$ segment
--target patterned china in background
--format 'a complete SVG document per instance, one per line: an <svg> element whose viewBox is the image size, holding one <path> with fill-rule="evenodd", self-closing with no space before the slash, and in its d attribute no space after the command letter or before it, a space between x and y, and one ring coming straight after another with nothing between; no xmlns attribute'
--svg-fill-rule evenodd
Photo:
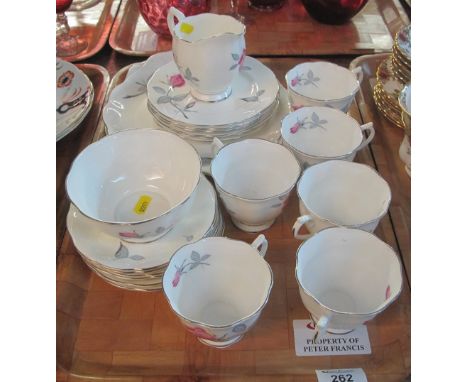
<svg viewBox="0 0 468 382"><path fill-rule="evenodd" d="M92 83L88 77L79 69L75 65L57 58L56 63L56 141L58 141L78 127L91 109L94 97L94 91Z"/></svg>

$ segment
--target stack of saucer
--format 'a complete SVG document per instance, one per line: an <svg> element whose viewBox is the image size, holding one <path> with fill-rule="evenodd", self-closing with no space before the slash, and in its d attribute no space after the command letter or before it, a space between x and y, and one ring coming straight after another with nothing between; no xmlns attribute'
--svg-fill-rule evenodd
<svg viewBox="0 0 468 382"><path fill-rule="evenodd" d="M149 243L132 243L120 240L99 230L97 226L89 219L79 212L77 208L72 204L67 217L67 226L75 246L85 262L92 270L109 283L118 287L131 290L152 291L161 289L162 277L172 255L181 247L205 237L222 236L224 231L224 222L218 207L215 189L203 175L197 188L195 198L189 214L170 231L161 238Z"/></svg>
<svg viewBox="0 0 468 382"><path fill-rule="evenodd" d="M409 25L404 27L396 34L392 51L392 61L394 73L397 78L404 84L411 82L411 26Z"/></svg>
<svg viewBox="0 0 468 382"><path fill-rule="evenodd" d="M234 80L232 84L232 93L224 100L213 102L203 101L192 96L190 87L183 77L174 60L159 68L150 79L147 86L148 102L148 108L158 126L174 133L187 140L203 142L211 142L215 136L223 141L238 140L263 126L274 114L279 102L279 84L273 72L254 58L246 57L238 76Z"/></svg>
<svg viewBox="0 0 468 382"><path fill-rule="evenodd" d="M77 128L89 112L93 103L94 94L93 85L89 78L77 66L57 58L56 63L56 141L58 141Z"/></svg>
<svg viewBox="0 0 468 382"><path fill-rule="evenodd" d="M379 66L376 74L377 78L377 82L374 87L373 94L374 100L378 109L387 119L400 128L405 128L401 120L401 108L398 99L399 95L405 84L403 83L394 75L391 56L388 56Z"/></svg>
<svg viewBox="0 0 468 382"><path fill-rule="evenodd" d="M376 73L377 81L374 87L373 96L378 109L387 119L400 128L404 128L401 118L401 108L399 104L399 96L406 83L410 82L411 74L410 56L411 52L411 44L410 40L411 26L405 26L396 35L392 54L387 57L379 66Z"/></svg>

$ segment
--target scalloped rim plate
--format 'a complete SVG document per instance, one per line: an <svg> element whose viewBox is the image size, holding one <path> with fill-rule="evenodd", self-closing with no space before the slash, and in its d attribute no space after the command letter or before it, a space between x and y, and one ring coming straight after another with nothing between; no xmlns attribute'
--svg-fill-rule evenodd
<svg viewBox="0 0 468 382"><path fill-rule="evenodd" d="M124 242L99 230L93 222L84 216L71 204L67 219L67 227L77 250L85 257L106 267L120 270L125 269L129 270L150 268L167 263L174 252L183 245L194 242L200 239L209 231L215 217L217 201L215 191L213 187L203 175L190 212L185 219L160 239L145 244Z"/></svg>

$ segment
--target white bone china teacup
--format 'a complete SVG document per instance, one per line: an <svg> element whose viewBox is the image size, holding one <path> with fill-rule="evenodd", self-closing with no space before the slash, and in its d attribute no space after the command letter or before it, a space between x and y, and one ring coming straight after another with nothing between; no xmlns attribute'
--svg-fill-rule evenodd
<svg viewBox="0 0 468 382"><path fill-rule="evenodd" d="M223 348L238 342L249 329L255 324L267 302L273 283L272 269L264 259L268 245L264 235L260 235L251 245L244 242L221 237L210 237L180 248L172 257L163 277L163 289L171 307L188 331L196 336L203 343L211 347Z"/></svg>
<svg viewBox="0 0 468 382"><path fill-rule="evenodd" d="M360 86L363 76L361 66L351 70L329 62L318 61L316 62L307 62L299 64L286 73L286 79L291 109L296 110L305 106L323 106L338 109L344 112L347 112Z"/></svg>
<svg viewBox="0 0 468 382"><path fill-rule="evenodd" d="M286 148L281 145L260 139L247 139L242 141L229 144L220 149L211 163L211 173L220 196L233 222L239 229L249 232L256 232L264 230L270 227L283 210L288 200L291 191L295 185L301 173L300 165L292 153Z"/></svg>
<svg viewBox="0 0 468 382"><path fill-rule="evenodd" d="M387 308L400 294L402 287L402 275L401 264L398 257L392 248L373 234L362 230L342 227L335 227L323 230L301 244L297 252L296 261L296 276L302 301L319 331L324 330L338 334L348 332L372 319Z"/></svg>
<svg viewBox="0 0 468 382"><path fill-rule="evenodd" d="M353 161L357 152L369 144L374 137L375 133L372 122L360 126L358 122L353 118L339 110L326 107L305 107L288 114L282 121L281 134L283 144L291 150L304 168L327 160L338 159L342 160ZM369 131L369 136L365 138L364 131Z"/></svg>
<svg viewBox="0 0 468 382"><path fill-rule="evenodd" d="M306 169L298 183L297 189L299 200L299 209L302 216L298 217L293 227L293 231L295 238L303 240L325 228L336 226L342 226L361 229L373 233L381 218L387 213L391 199L391 192L388 183L372 168L363 164L338 160L332 160L317 164ZM300 229L305 224L311 234L299 234Z"/></svg>

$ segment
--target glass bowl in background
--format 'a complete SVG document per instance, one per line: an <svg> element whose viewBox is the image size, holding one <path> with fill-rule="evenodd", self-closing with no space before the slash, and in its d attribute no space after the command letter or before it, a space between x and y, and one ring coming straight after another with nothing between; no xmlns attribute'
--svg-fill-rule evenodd
<svg viewBox="0 0 468 382"><path fill-rule="evenodd" d="M320 22L328 24L344 24L357 14L367 4L368 0L301 0L309 15Z"/></svg>

